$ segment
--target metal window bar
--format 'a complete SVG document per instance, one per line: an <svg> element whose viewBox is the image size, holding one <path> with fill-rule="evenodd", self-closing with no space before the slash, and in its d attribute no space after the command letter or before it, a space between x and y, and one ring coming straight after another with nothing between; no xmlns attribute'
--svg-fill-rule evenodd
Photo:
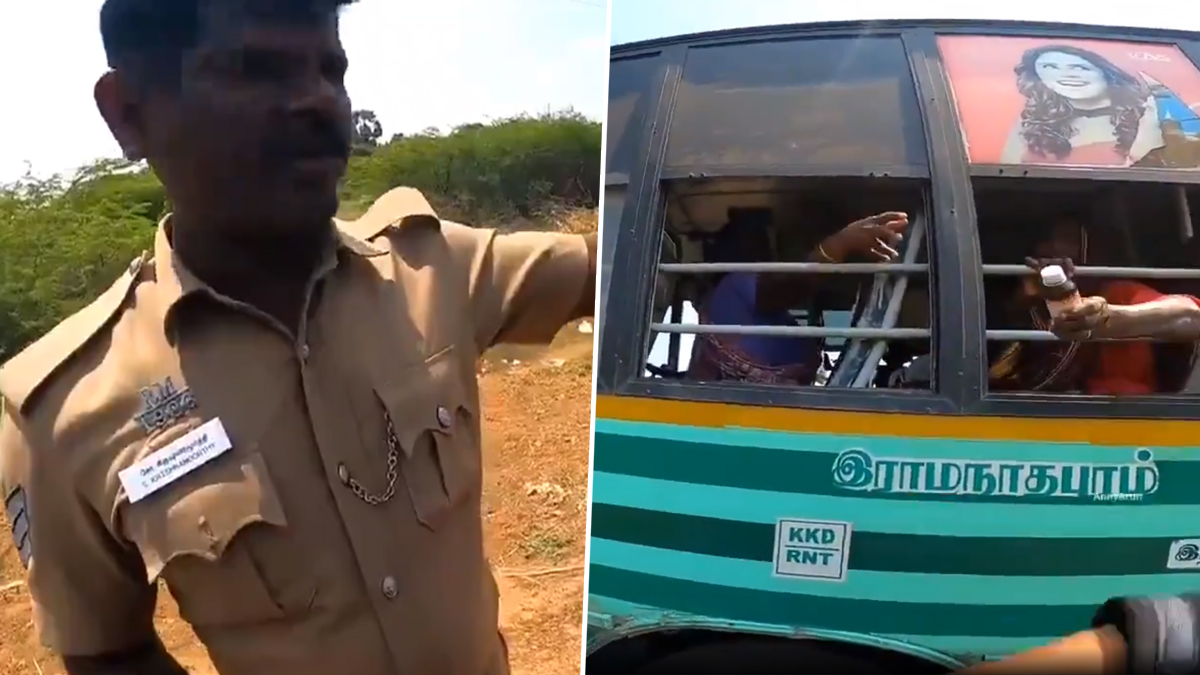
<svg viewBox="0 0 1200 675"><path fill-rule="evenodd" d="M831 263L775 262L739 263L720 262L722 263L660 263L658 269L660 273L677 274L694 274L740 272L775 273L798 273L871 274L882 273L899 274L915 274L928 272L928 264L894 263Z"/></svg>
<svg viewBox="0 0 1200 675"><path fill-rule="evenodd" d="M928 264L894 263L837 263L762 262L758 263L663 263L659 265L659 272L673 274L697 274L730 272L868 274L884 273L893 274L912 274L927 273ZM1076 275L1082 277L1152 278L1163 279L1200 279L1200 268L1162 268L1095 266L1076 266ZM1011 264L984 264L981 268L985 276L1023 276L1035 274L1033 270L1025 265Z"/></svg>
<svg viewBox="0 0 1200 675"><path fill-rule="evenodd" d="M1061 340L1048 331L1044 331L1020 329L993 329L985 331L985 339L999 341L1056 341ZM1088 340L1088 342L1149 342L1155 340L1145 337L1131 337L1129 338L1097 338Z"/></svg>
<svg viewBox="0 0 1200 675"><path fill-rule="evenodd" d="M1129 279L1133 278L1156 279L1200 279L1200 269L1194 268L1157 268L1135 267L1091 266L1077 266L1076 271L1076 276L1081 277L1120 278ZM1025 265L1003 264L984 264L982 268L984 276L1026 276L1036 274L1033 270Z"/></svg>
<svg viewBox="0 0 1200 675"><path fill-rule="evenodd" d="M668 338L668 358L667 365L672 371L679 372L679 361L681 353L681 334L671 334ZM671 319L671 323L676 324L682 323L682 317L684 301L676 287L674 294L676 297L672 300L670 307Z"/></svg>
<svg viewBox="0 0 1200 675"><path fill-rule="evenodd" d="M866 339L914 339L929 338L932 332L927 329L903 328L835 328L804 326L709 325L705 324L692 324L678 325L670 323L654 323L649 326L651 331L658 333L737 335L751 335L777 337L838 337Z"/></svg>
<svg viewBox="0 0 1200 675"><path fill-rule="evenodd" d="M1174 279L1200 279L1200 269L1190 268L1156 268L1134 267L1092 266L1078 266L1076 270L1076 276L1083 277L1109 278ZM1048 331L1025 330L993 329L985 331L985 339L996 341L1055 341L1059 339ZM1024 265L1007 265L990 264L981 266L985 276L1026 276L1034 274L1033 270ZM1093 340L1105 342L1140 342L1151 341L1146 338L1122 338L1114 339Z"/></svg>
<svg viewBox="0 0 1200 675"><path fill-rule="evenodd" d="M1177 185L1174 191L1176 201L1176 205L1179 212L1180 222L1180 229L1181 243L1186 244L1194 237L1194 230L1192 222L1192 215L1186 187L1182 185Z"/></svg>
<svg viewBox="0 0 1200 675"><path fill-rule="evenodd" d="M670 323L652 323L649 330L656 333L679 334L753 335L775 337L795 337L814 338L841 337L851 339L884 340L927 339L931 337L931 330L915 328L837 328L802 326L783 326L674 324ZM990 340L1019 341L1055 341L1060 339L1047 331L1004 329L986 330L986 338ZM1090 340L1090 342L1126 342L1151 341L1146 338L1107 338Z"/></svg>
<svg viewBox="0 0 1200 675"><path fill-rule="evenodd" d="M850 327L872 327L867 320L884 308L887 285L879 281L887 276L882 273L875 273L870 288L864 289L861 284L856 288L855 299L851 309L851 320ZM858 358L862 351L862 340L843 340L843 347L826 378L825 386L845 386L847 378L852 377L852 370L858 367Z"/></svg>
<svg viewBox="0 0 1200 675"><path fill-rule="evenodd" d="M876 276L875 285L880 291L880 300L887 297L887 304L880 313L875 310L881 305L873 305L872 314L863 320L870 325L886 329L893 328L897 324L909 278L905 276L894 277L881 273ZM852 343L853 360L848 363L848 373L857 373L850 386L856 388L867 388L873 381L880 362L887 347L887 341L876 341L872 342L868 353L862 354L867 348L867 342L859 340ZM905 264L914 263L922 248L925 236L924 232L926 221L922 214L917 214L912 225L910 236L907 241L902 259ZM831 386L845 386L846 376L833 381Z"/></svg>
<svg viewBox="0 0 1200 675"><path fill-rule="evenodd" d="M833 337L870 340L928 339L932 332L927 329L899 328L835 328L798 326L678 325L655 323L650 326L652 332L674 334L719 334L822 338ZM928 264L900 263L820 263L763 262L759 263L663 263L659 265L659 272L672 274L738 272L864 274L916 274L928 272ZM1075 271L1078 277L1161 279L1200 279L1200 269L1099 266L1078 266ZM1000 341L1054 341L1059 339L1048 331L995 329L985 331L985 339ZM1010 264L982 264L982 271L985 276L1025 276L1034 274L1033 270L1024 265ZM1097 341L1147 341L1144 337Z"/></svg>

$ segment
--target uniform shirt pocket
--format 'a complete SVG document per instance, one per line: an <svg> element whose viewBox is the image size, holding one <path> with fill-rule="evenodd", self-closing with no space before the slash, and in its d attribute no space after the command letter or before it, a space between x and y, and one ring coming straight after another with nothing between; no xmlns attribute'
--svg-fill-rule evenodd
<svg viewBox="0 0 1200 675"><path fill-rule="evenodd" d="M399 470L419 521L428 528L437 529L445 520L447 514L468 503L477 502L481 487L480 453L476 413L463 381L463 369L449 349L426 361L416 373L408 373L376 386L376 392L391 424L387 432L388 452L397 451Z"/></svg>
<svg viewBox="0 0 1200 675"><path fill-rule="evenodd" d="M179 605L182 617L197 627L238 625L280 618L311 603L316 585L307 583L301 556L297 556L287 535L287 519L260 453L236 454L236 448L138 502L122 505L123 528L127 538L139 548L151 583L162 576Z"/></svg>

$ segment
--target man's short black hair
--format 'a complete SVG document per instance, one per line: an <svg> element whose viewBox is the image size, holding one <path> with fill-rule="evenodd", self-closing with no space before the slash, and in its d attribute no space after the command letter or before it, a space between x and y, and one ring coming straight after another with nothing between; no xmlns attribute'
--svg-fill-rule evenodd
<svg viewBox="0 0 1200 675"><path fill-rule="evenodd" d="M105 0L100 13L100 29L109 67L116 69L138 62L148 71L165 73L178 70L183 54L198 43L202 26L202 10L211 3L231 0ZM267 18L290 19L320 18L357 0L241 0L249 13Z"/></svg>

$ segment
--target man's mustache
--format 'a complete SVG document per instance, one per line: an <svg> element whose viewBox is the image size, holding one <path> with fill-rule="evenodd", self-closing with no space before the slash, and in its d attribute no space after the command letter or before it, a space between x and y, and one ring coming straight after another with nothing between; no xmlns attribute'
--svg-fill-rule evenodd
<svg viewBox="0 0 1200 675"><path fill-rule="evenodd" d="M326 131L297 133L279 136L269 140L265 148L265 156L274 162L285 163L309 159L324 159L328 158L347 159L350 154L350 138L335 131Z"/></svg>

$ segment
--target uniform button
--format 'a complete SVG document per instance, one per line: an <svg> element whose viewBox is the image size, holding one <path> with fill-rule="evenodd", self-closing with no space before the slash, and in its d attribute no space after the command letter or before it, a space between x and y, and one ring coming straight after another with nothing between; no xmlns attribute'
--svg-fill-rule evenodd
<svg viewBox="0 0 1200 675"><path fill-rule="evenodd" d="M396 580L391 576L387 576L382 580L381 589L384 597L390 600L395 598L398 593L398 586Z"/></svg>
<svg viewBox="0 0 1200 675"><path fill-rule="evenodd" d="M450 428L452 421L453 421L449 410L443 406L439 406L437 409L437 417L439 425L443 428Z"/></svg>
<svg viewBox="0 0 1200 675"><path fill-rule="evenodd" d="M349 484L349 473L347 468L343 463L339 463L337 469L337 473L340 480L344 484Z"/></svg>

